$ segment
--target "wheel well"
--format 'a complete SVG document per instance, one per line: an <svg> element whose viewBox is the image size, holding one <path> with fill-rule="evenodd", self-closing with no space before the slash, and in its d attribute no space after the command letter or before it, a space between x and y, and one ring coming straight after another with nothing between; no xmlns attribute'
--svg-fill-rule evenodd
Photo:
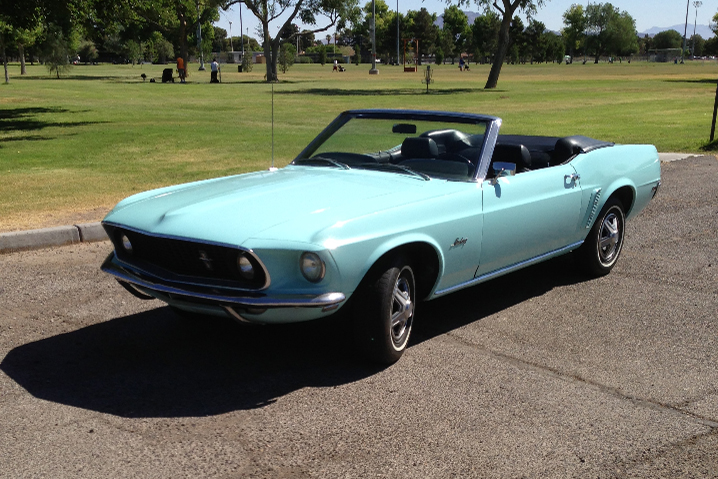
<svg viewBox="0 0 718 479"><path fill-rule="evenodd" d="M631 187L627 186L624 186L612 193L611 198L615 198L619 200L623 206L624 210L626 217L632 208L634 200L634 193Z"/></svg>
<svg viewBox="0 0 718 479"><path fill-rule="evenodd" d="M370 276L378 271L383 271L385 264L397 256L404 256L412 268L415 277L417 297L419 299L423 299L428 296L436 281L439 271L439 259L436 250L429 243L416 242L402 245L387 252L378 260L374 264L367 275Z"/></svg>

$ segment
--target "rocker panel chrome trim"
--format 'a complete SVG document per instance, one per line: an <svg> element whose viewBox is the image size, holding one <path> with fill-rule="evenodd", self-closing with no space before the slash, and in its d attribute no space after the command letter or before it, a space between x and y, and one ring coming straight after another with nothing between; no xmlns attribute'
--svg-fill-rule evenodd
<svg viewBox="0 0 718 479"><path fill-rule="evenodd" d="M493 271L460 284L435 292L433 297L437 297L484 282L499 276L504 275L550 258L556 256L572 251L582 245L584 241L583 240L562 248L546 253L510 266Z"/></svg>

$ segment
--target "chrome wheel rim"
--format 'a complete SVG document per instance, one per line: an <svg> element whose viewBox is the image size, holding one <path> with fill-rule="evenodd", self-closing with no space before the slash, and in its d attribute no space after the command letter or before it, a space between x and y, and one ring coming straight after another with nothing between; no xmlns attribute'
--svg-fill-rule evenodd
<svg viewBox="0 0 718 479"><path fill-rule="evenodd" d="M407 342L411 328L414 312L414 303L412 296L410 274L407 270L402 270L394 286L392 296L391 319L391 337L393 346L397 350L403 349Z"/></svg>
<svg viewBox="0 0 718 479"><path fill-rule="evenodd" d="M614 207L604 216L599 232L598 247L598 254L600 263L605 266L609 266L615 262L622 246L623 230L623 216L619 209Z"/></svg>

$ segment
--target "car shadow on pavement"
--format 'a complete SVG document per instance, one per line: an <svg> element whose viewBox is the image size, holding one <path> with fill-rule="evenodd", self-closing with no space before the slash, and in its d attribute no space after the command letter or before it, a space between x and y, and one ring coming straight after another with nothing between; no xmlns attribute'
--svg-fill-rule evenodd
<svg viewBox="0 0 718 479"><path fill-rule="evenodd" d="M178 318L167 306L150 311L118 318L17 347L10 351L0 364L0 369L36 398L123 417L188 417L212 415L266 406L285 395L305 387L329 387L350 383L377 373L384 368L368 364L351 349L351 328L348 320L341 316L305 323L274 326L246 326L222 319L191 320ZM564 269L557 259L423 305L411 344L417 344L529 299L562 284L582 281L578 276L557 274L557 270Z"/></svg>

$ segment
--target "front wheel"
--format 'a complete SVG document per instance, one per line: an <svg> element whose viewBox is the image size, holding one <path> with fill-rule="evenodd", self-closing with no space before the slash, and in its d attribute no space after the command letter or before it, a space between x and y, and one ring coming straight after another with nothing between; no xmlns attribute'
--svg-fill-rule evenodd
<svg viewBox="0 0 718 479"><path fill-rule="evenodd" d="M617 261L622 248L625 230L625 216L622 204L614 198L609 200L601 211L586 240L579 250L582 266L587 273L596 276L602 276L609 273Z"/></svg>
<svg viewBox="0 0 718 479"><path fill-rule="evenodd" d="M415 283L413 271L401 258L396 258L383 272L379 278L364 286L354 311L354 326L355 342L364 355L373 361L386 364L392 364L400 358L407 346L413 324L415 305Z"/></svg>

